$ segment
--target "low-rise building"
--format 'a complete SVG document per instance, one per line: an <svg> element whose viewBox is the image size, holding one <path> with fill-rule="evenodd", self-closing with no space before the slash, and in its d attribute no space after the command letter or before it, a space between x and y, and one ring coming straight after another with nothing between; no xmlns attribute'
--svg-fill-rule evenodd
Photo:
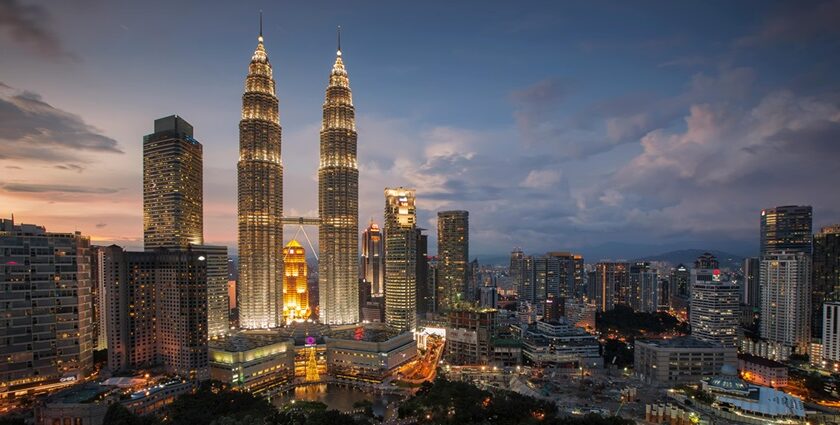
<svg viewBox="0 0 840 425"><path fill-rule="evenodd" d="M445 356L446 362L452 365L486 365L491 363L493 356L492 340L496 335L496 316L497 310L491 309L462 308L450 310L447 317Z"/></svg>
<svg viewBox="0 0 840 425"><path fill-rule="evenodd" d="M762 339L754 338L748 336L740 339L739 346L739 352L782 362L789 360L793 350L790 346Z"/></svg>
<svg viewBox="0 0 840 425"><path fill-rule="evenodd" d="M416 358L417 354L417 347L411 332L397 333L385 328L383 324L371 324L364 326L334 329L329 336L325 336L327 367L329 373L336 378L378 383L395 373L400 366Z"/></svg>
<svg viewBox="0 0 840 425"><path fill-rule="evenodd" d="M773 388L786 386L788 381L788 370L787 366L779 362L764 358L747 354L738 354L738 370L743 378L748 381L758 385L768 386Z"/></svg>
<svg viewBox="0 0 840 425"><path fill-rule="evenodd" d="M293 339L281 336L265 331L246 331L208 342L208 352L211 378L231 385L249 392L259 394L287 384L295 377L295 344Z"/></svg>
<svg viewBox="0 0 840 425"><path fill-rule="evenodd" d="M734 368L728 367L722 369L720 375L704 379L702 383L703 390L708 392L714 397L716 402L713 407L719 410L720 416L729 417L733 412L739 416L731 418L746 423L788 423L802 423L806 416L803 402L795 397L774 389L762 386L752 385L738 378Z"/></svg>
<svg viewBox="0 0 840 425"><path fill-rule="evenodd" d="M520 329L521 338L523 346L522 352L524 358L535 364L574 367L583 367L590 368L603 366L603 360L599 353L600 346L595 336L580 328L574 326L564 319L560 319L552 322L538 321L533 325Z"/></svg>
<svg viewBox="0 0 840 425"><path fill-rule="evenodd" d="M35 425L67 424L94 425L102 425L109 405L117 401L114 397L109 397L110 388L96 383L87 383L66 389L50 396L35 409Z"/></svg>
<svg viewBox="0 0 840 425"><path fill-rule="evenodd" d="M671 385L687 383L695 383L703 378L715 376L725 364L733 368L737 365L737 356L735 348L721 345L717 343L706 341L690 336L669 339L645 340L637 340L635 344L634 371L636 375L647 383L665 385Z"/></svg>

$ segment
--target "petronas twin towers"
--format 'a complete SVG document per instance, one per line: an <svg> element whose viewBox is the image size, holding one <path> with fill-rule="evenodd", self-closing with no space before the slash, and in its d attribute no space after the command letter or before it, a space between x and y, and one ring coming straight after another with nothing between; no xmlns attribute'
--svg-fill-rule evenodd
<svg viewBox="0 0 840 425"><path fill-rule="evenodd" d="M281 156L281 127L279 121L278 103L272 71L264 46L261 28L257 47L252 57L245 83L240 128L240 153L238 165L239 301L240 327L244 329L272 328L282 325L283 229L283 168ZM354 112L348 76L342 60L339 38L339 47L326 92L320 136L319 197L319 268L320 320L327 324L358 323L358 193L357 140Z"/></svg>

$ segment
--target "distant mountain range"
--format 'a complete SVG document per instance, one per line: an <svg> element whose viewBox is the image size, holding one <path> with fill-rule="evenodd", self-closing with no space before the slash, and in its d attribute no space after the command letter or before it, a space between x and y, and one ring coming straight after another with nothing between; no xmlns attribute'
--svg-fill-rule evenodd
<svg viewBox="0 0 840 425"><path fill-rule="evenodd" d="M690 267L699 256L707 252L715 256L719 261L722 268L738 269L743 266L744 257L739 255L717 250L685 249L671 251L656 255L648 256L637 259L637 261L661 261L676 265L681 263Z"/></svg>

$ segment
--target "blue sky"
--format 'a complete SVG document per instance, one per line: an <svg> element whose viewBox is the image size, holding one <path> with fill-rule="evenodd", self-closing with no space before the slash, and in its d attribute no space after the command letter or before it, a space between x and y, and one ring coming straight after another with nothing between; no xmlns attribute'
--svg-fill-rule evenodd
<svg viewBox="0 0 840 425"><path fill-rule="evenodd" d="M360 222L381 221L384 186L416 187L421 225L430 229L434 247L435 210L464 208L471 212L471 252L478 255L503 255L516 245L530 252L576 249L591 259L641 256L675 248L715 248L746 255L756 252L760 208L788 204L813 204L816 227L840 221L840 196L836 196L840 127L840 1L807 2L488 2L169 2L0 0L0 213L57 230L80 230L97 240L139 247L141 238L141 141L155 118L177 113L193 124L205 150L205 232L208 242L235 245L236 173L240 98L248 61L255 46L259 9L264 11L266 46L276 76L283 136L287 214L315 214L318 131L325 86L335 52L335 27L341 24L343 50L359 119Z"/></svg>

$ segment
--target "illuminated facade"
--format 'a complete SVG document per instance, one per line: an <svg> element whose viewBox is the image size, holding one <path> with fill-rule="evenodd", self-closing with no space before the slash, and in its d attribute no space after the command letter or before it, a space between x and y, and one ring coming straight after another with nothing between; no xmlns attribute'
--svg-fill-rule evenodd
<svg viewBox="0 0 840 425"><path fill-rule="evenodd" d="M84 378L93 366L92 309L90 267L90 239L77 233L48 233L44 227L27 224L15 225L13 220L0 219L0 280L3 290L0 319L0 356L3 360L0 369L0 398L36 393L74 383Z"/></svg>
<svg viewBox="0 0 840 425"><path fill-rule="evenodd" d="M299 320L306 320L310 315L309 298L307 283L307 266L304 248L296 240L292 240L283 248L284 268L283 297L283 316L286 321Z"/></svg>
<svg viewBox="0 0 840 425"><path fill-rule="evenodd" d="M279 122L278 103L271 66L263 44L262 30L250 63L242 103L242 113L239 129L240 154L237 168L238 176L238 194L239 310L240 326L245 329L272 328L282 324L282 261L280 249L283 242L282 214L283 210L283 168L281 158L281 127Z"/></svg>
<svg viewBox="0 0 840 425"><path fill-rule="evenodd" d="M371 296L378 297L383 296L384 292L384 241L381 229L377 224L371 221L368 227L362 234L362 260L361 258L362 270L361 277L371 284Z"/></svg>
<svg viewBox="0 0 840 425"><path fill-rule="evenodd" d="M589 283L590 287L591 296L600 311L608 311L613 309L616 304L621 304L630 305L630 296L629 273L630 264L625 262L613 262L603 261L596 264L595 271L592 276L594 279Z"/></svg>
<svg viewBox="0 0 840 425"><path fill-rule="evenodd" d="M392 330L405 331L414 330L416 323L416 224L415 189L399 188L385 188L385 273L385 322Z"/></svg>
<svg viewBox="0 0 840 425"><path fill-rule="evenodd" d="M226 338L211 342L208 349L210 373L212 378L254 394L269 392L290 383L295 378L295 349L294 340L274 334L265 334L257 332L240 333Z"/></svg>
<svg viewBox="0 0 840 425"><path fill-rule="evenodd" d="M339 42L336 59L331 72L323 106L323 116L320 134L320 163L318 172L319 190L319 291L320 301L319 316L324 324L344 324L359 322L358 290L359 264L358 233L358 194L357 135L355 125L355 114L347 71L344 66Z"/></svg>
<svg viewBox="0 0 840 425"><path fill-rule="evenodd" d="M795 352L801 354L807 353L811 332L810 322L811 318L811 255L797 250L793 252L781 251L767 253L762 257L760 274L761 286L761 298L760 335L766 340L794 348Z"/></svg>
<svg viewBox="0 0 840 425"><path fill-rule="evenodd" d="M465 211L443 211L438 213L437 224L438 246L438 277L437 284L439 289L438 298L438 311L446 311L452 308L460 301L464 299L469 271L468 267L469 257L469 213Z"/></svg>
<svg viewBox="0 0 840 425"><path fill-rule="evenodd" d="M129 371L160 366L169 373L176 374L188 380L205 380L209 378L207 353L208 341L208 266L209 252L191 249L172 251L161 249L151 252L128 252L115 244L104 248L102 271L104 281L108 338L108 368L112 371Z"/></svg>
<svg viewBox="0 0 840 425"><path fill-rule="evenodd" d="M193 136L193 127L181 117L175 115L155 120L154 125L154 133L145 136L143 142L143 176L144 248L149 251L159 248L185 248L191 244L200 246L203 242L203 201L202 146Z"/></svg>
<svg viewBox="0 0 840 425"><path fill-rule="evenodd" d="M789 252L798 251L810 254L812 250L812 206L780 206L762 210L760 220L761 256L765 255L772 251L784 250Z"/></svg>
<svg viewBox="0 0 840 425"><path fill-rule="evenodd" d="M705 252L696 262L690 272L691 280L689 319L691 326L691 335L702 340L717 343L727 347L735 347L740 320L740 287L737 282L729 280L720 272L718 260L712 255Z"/></svg>

